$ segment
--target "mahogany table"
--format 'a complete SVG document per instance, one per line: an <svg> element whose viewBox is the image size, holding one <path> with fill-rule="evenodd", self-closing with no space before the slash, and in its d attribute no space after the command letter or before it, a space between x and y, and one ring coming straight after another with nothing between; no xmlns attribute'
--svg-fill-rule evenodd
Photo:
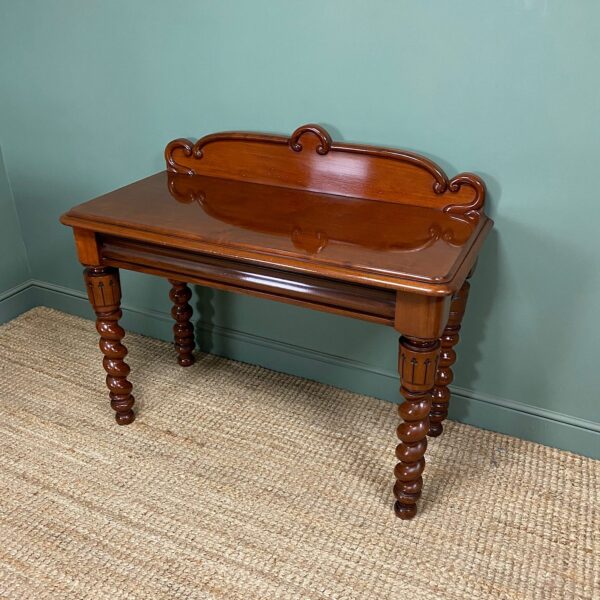
<svg viewBox="0 0 600 600"><path fill-rule="evenodd" d="M399 371L404 402L398 408L403 421L397 429L395 511L400 518L413 518L421 492L427 436L439 436L447 413L455 350L477 254L493 222L483 212L485 188L481 178L466 172L449 180L440 167L425 157L405 151L334 142L322 127L311 124L298 128L290 137L238 132L210 134L196 142L177 138L165 147L166 170L78 206L62 216L61 222L73 228L79 260L83 265L89 299L95 311L111 403L119 425L134 421L132 387L122 339L119 268L165 277L170 281L175 345L180 366L193 365L194 336L188 282L247 294L393 326L400 334Z"/></svg>

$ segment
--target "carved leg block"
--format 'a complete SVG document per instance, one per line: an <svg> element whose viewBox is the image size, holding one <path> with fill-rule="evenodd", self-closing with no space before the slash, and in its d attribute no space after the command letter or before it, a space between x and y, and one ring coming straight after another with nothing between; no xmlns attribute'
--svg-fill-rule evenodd
<svg viewBox="0 0 600 600"><path fill-rule="evenodd" d="M96 314L96 328L100 336L99 346L104 356L103 365L107 374L106 383L110 393L111 406L115 412L115 417L118 424L123 425L131 423L135 417L133 410L134 398L131 393L133 387L127 378L131 369L123 360L127 353L127 349L121 342L124 336L125 332L118 322L122 315L120 308L121 293L118 270L113 268L103 267L92 267L85 269L84 274L89 299Z"/></svg>
<svg viewBox="0 0 600 600"><path fill-rule="evenodd" d="M400 460L395 469L396 482L394 488L395 501L394 509L397 516L403 519L413 518L417 511L417 501L420 497L423 482L422 475L425 465L424 455L427 447L427 434L430 426L429 417L432 401L431 393L434 385L440 346L439 340L421 340L404 336L400 339L399 368L401 383L401 392L405 400L398 408L399 414L403 421L396 430L400 443L396 449L396 457Z"/></svg>
<svg viewBox="0 0 600 600"><path fill-rule="evenodd" d="M190 321L193 313L193 308L188 303L192 295L191 291L186 283L168 279L172 286L169 296L174 305L172 308L171 313L176 322L173 327L174 337L174 344L178 354L178 361L180 365L186 367L192 365L195 361L193 354L195 347L194 329L193 325Z"/></svg>
<svg viewBox="0 0 600 600"><path fill-rule="evenodd" d="M447 418L450 396L450 391L448 387L453 382L453 373L451 367L456 362L456 353L453 347L459 342L459 333L467 302L470 285L466 280L462 287L452 300L448 322L440 339L441 347L439 366L436 375L432 407L430 415L430 427L428 435L434 437L440 436L443 430L442 422Z"/></svg>

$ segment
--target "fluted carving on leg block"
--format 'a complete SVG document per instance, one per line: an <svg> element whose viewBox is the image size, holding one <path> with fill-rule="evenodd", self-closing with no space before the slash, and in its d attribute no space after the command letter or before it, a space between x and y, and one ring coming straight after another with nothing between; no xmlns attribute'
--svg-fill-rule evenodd
<svg viewBox="0 0 600 600"><path fill-rule="evenodd" d="M399 362L399 371L401 382L401 393L405 400L397 409L403 421L398 427L397 433L400 443L396 449L396 456L400 462L396 465L395 472L396 482L394 488L395 501L394 509L397 516L403 519L409 519L415 516L423 482L422 475L425 465L425 453L427 446L427 434L429 430L429 415L432 403L431 392L434 385L440 346L439 340L419 340L412 338L402 337L400 341Z"/></svg>
<svg viewBox="0 0 600 600"><path fill-rule="evenodd" d="M447 418L450 396L450 391L448 387L453 382L453 372L451 368L456 361L456 353L453 347L459 342L459 333L467 302L470 286L466 280L462 287L452 300L448 323L440 339L441 347L439 365L436 375L432 407L430 415L430 427L428 435L432 437L438 437L443 431L442 422Z"/></svg>
<svg viewBox="0 0 600 600"><path fill-rule="evenodd" d="M132 385L127 379L130 369L124 359L127 354L127 349L121 342L125 334L124 330L118 322L122 315L120 308L121 293L118 270L106 267L92 267L85 269L84 274L87 288L88 296L96 314L96 328L100 336L99 346L104 356L103 366L107 374L106 380L112 407L115 412L115 417L118 424L123 425L131 423L135 417L133 410L134 398L131 393Z"/></svg>
<svg viewBox="0 0 600 600"><path fill-rule="evenodd" d="M170 298L174 305L172 308L171 313L176 322L173 327L174 339L174 344L178 354L178 363L184 367L192 365L195 360L193 354L195 348L194 329L190 320L193 313L193 308L188 303L192 295L191 291L185 282L168 279L172 286L170 293Z"/></svg>

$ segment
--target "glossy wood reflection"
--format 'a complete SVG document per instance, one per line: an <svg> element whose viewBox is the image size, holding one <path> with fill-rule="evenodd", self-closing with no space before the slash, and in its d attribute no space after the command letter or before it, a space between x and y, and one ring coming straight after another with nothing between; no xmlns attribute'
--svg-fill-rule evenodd
<svg viewBox="0 0 600 600"><path fill-rule="evenodd" d="M273 251L277 249L298 257L327 262L350 262L356 267L395 274L402 273L427 280L445 280L453 263L477 229L478 224L464 217L404 204L320 194L235 181L225 181L213 178L169 174L169 189L174 198L183 203L196 203L199 209L194 221L213 229L222 243L259 246L266 245ZM418 273L405 267L415 258L404 254L421 253L423 263L422 272Z"/></svg>
<svg viewBox="0 0 600 600"><path fill-rule="evenodd" d="M130 236L149 241L168 239L170 246L265 262L282 267L318 270L324 275L356 281L380 283L394 288L412 289L411 281L419 281L424 291L433 290L439 284L450 284L441 293L455 291L459 269L464 262L474 260L469 254L478 240L484 236L490 224L486 217L475 220L437 210L402 204L343 197L213 178L161 173L73 209L63 220L82 229L93 221L96 232L117 233L125 228Z"/></svg>
<svg viewBox="0 0 600 600"><path fill-rule="evenodd" d="M425 157L409 151L363 145L334 142L326 130L315 123L298 127L289 137L247 132L224 132L203 137L195 143L185 139L177 139L166 145L165 154L168 171L189 175L203 175L331 194L375 200L415 204L477 218L484 203L485 189L483 182L473 173L462 173L450 180L439 166Z"/></svg>
<svg viewBox="0 0 600 600"><path fill-rule="evenodd" d="M467 279L492 223L484 213L485 187L479 176L465 172L450 178L432 160L408 151L336 142L321 126L310 124L299 127L289 137L249 132L226 132L208 135L195 142L178 138L165 147L166 170L71 209L60 220L73 228L79 260L85 265L90 301L96 313L112 406L121 425L134 421L132 390L122 337L118 268L164 277L170 281L175 345L181 366L193 365L194 336L189 284L194 283L391 326L400 332L399 371L404 402L398 407L402 422L397 429L395 511L401 519L413 518L422 489L427 437L440 434L446 416L454 353L468 289Z"/></svg>

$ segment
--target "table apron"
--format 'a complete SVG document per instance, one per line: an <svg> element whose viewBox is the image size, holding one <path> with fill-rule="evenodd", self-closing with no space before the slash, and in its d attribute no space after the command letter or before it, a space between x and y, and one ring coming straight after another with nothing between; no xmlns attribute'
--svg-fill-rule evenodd
<svg viewBox="0 0 600 600"><path fill-rule="evenodd" d="M266 298L309 308L393 326L396 306L396 293L392 290L360 285L313 275L301 274L280 269L261 266L248 262L177 249L155 244L130 240L113 236L99 236L99 249L102 264L128 270L137 271L195 284Z"/></svg>

